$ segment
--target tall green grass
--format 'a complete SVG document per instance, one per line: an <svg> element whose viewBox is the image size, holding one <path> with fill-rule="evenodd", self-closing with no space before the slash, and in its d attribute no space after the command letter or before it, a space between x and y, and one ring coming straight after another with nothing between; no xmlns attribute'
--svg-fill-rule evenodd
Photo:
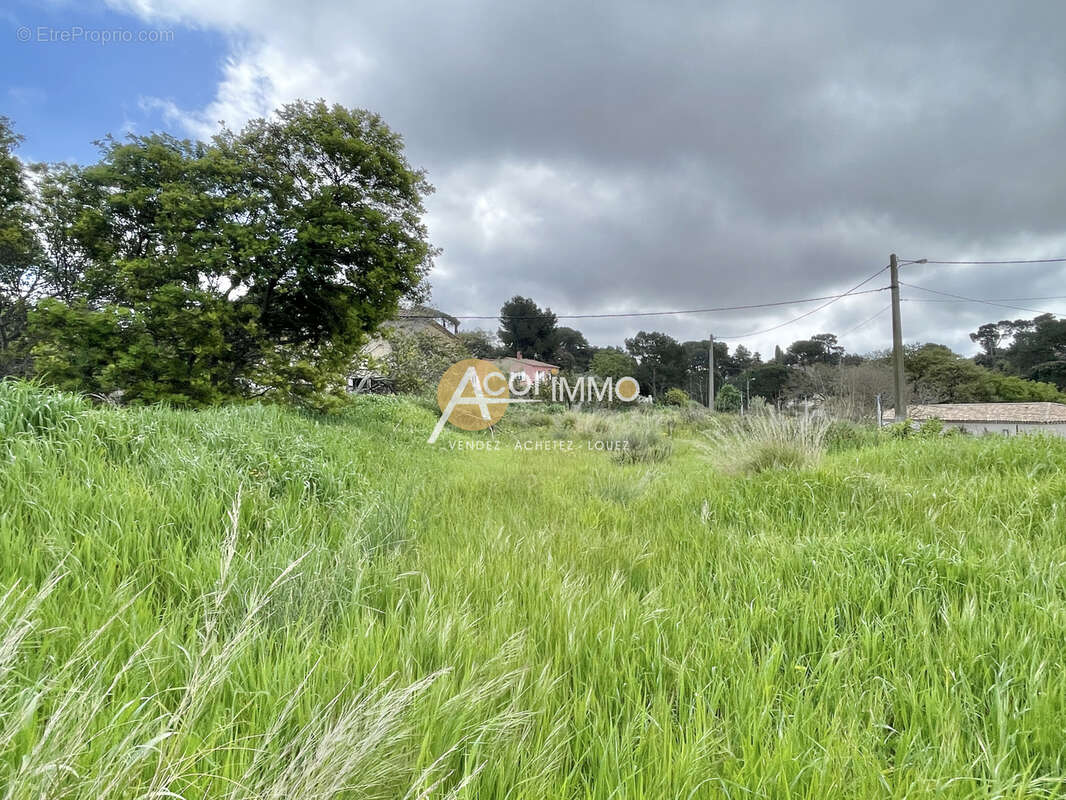
<svg viewBox="0 0 1066 800"><path fill-rule="evenodd" d="M729 418L706 432L710 443L708 449L713 458L728 471L743 473L756 473L775 468L802 468L814 465L826 450L826 439L832 425L827 418L785 415L769 409L761 413Z"/></svg>
<svg viewBox="0 0 1066 800"><path fill-rule="evenodd" d="M618 465L608 451L515 451L510 438L554 437L544 426L495 431L498 451L451 448L475 437L448 429L435 447L424 443L435 417L426 407L394 398L361 398L342 416L321 419L263 406L194 412L100 408L17 384L0 386L0 788L9 798L286 797L634 798L655 797L1056 797L1066 792L1066 648L1066 442L1043 439L905 439L830 452L810 464L735 475L707 468L702 433L683 424L662 427L673 455L653 464ZM608 437L598 421L574 420L575 437Z"/></svg>

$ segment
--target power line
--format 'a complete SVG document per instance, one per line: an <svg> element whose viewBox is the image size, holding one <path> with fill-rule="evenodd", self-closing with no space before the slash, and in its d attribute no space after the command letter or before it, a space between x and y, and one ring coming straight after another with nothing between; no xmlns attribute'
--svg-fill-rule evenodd
<svg viewBox="0 0 1066 800"><path fill-rule="evenodd" d="M1004 308L1023 311L1040 314L1051 314L1055 316L1063 316L1057 312L1052 312L1017 306L976 298L972 298L947 292L932 289L907 283L900 281L901 285L927 292L933 294L944 296L967 302L984 304Z"/></svg>
<svg viewBox="0 0 1066 800"><path fill-rule="evenodd" d="M750 310L787 306L826 300L830 301L802 316L813 314L843 297L856 296L884 291L884 288L861 291L850 290L839 294L755 304L703 308L695 309L639 312L521 315L446 315L457 320L490 320L501 319L524 320L541 319L551 316L560 319L624 318L711 313ZM404 315L401 319L438 319L442 315L424 314L422 315ZM861 286L873 279L875 275L858 285Z"/></svg>
<svg viewBox="0 0 1066 800"><path fill-rule="evenodd" d="M839 335L839 338L843 338L860 329L876 319L891 309L890 303L868 318Z"/></svg>
<svg viewBox="0 0 1066 800"><path fill-rule="evenodd" d="M1066 263L1066 258L1048 258L1046 259L1016 259L994 260L942 260L920 259L913 260L909 259L901 259L901 263L905 265L916 264L955 265L1003 265L1020 264L1043 263Z"/></svg>
<svg viewBox="0 0 1066 800"><path fill-rule="evenodd" d="M995 302L999 303L1053 300L1059 300L1066 299L1066 294L1059 296L1019 297L996 298L990 300L986 299L981 302ZM957 299L949 298L945 299L929 298L906 298L906 302L945 303L949 303L970 302L961 298Z"/></svg>
<svg viewBox="0 0 1066 800"><path fill-rule="evenodd" d="M716 338L728 340L736 340L745 339L775 331L811 316L826 308L844 297L861 295L884 291L890 287L883 287L871 290L856 291L876 278L890 267L886 265L844 293L832 297L827 302L812 310L787 321L762 330L754 331L738 335Z"/></svg>

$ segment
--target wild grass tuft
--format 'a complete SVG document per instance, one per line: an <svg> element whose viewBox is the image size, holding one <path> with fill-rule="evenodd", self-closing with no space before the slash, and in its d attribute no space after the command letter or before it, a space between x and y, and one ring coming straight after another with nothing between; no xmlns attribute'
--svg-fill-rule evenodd
<svg viewBox="0 0 1066 800"><path fill-rule="evenodd" d="M772 469L800 469L813 466L826 451L826 439L831 424L826 418L801 416L793 417L773 411L735 419L708 431L709 451L713 459L727 471L737 473L757 473Z"/></svg>
<svg viewBox="0 0 1066 800"><path fill-rule="evenodd" d="M0 438L21 435L53 436L67 431L76 426L90 408L88 401L78 395L46 389L32 382L0 379Z"/></svg>
<svg viewBox="0 0 1066 800"><path fill-rule="evenodd" d="M673 444L658 423L653 419L636 415L629 415L620 424L610 430L612 438L624 444L621 448L613 452L613 458L620 464L656 463L668 459L673 451Z"/></svg>

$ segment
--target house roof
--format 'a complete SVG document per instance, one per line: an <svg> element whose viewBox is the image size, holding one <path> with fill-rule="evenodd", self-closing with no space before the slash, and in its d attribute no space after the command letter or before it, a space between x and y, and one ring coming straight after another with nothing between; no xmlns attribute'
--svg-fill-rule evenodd
<svg viewBox="0 0 1066 800"><path fill-rule="evenodd" d="M1040 424L1066 423L1066 404L1047 402L1023 402L1019 403L979 403L908 405L908 417L915 420L937 419L947 422L1035 423ZM894 409L888 409L883 415L883 420L895 420Z"/></svg>
<svg viewBox="0 0 1066 800"><path fill-rule="evenodd" d="M420 304L416 304L408 308L403 308L399 309L396 316L402 319L425 319L430 320L443 319L455 327L459 327L459 320L455 317L440 310Z"/></svg>
<svg viewBox="0 0 1066 800"><path fill-rule="evenodd" d="M501 362L508 362L526 366L537 367L552 369L559 369L558 365L552 364L534 359L513 357L507 356L498 360Z"/></svg>

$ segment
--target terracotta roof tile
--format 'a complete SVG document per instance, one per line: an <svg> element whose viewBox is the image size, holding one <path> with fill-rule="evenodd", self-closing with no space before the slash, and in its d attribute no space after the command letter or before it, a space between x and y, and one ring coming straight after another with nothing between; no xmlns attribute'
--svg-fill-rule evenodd
<svg viewBox="0 0 1066 800"><path fill-rule="evenodd" d="M915 420L937 419L947 422L1033 423L1042 424L1066 423L1066 404L1047 402L1024 402L1020 403L972 403L950 404L908 404L908 417ZM890 421L895 419L894 409L887 409L883 415L884 420Z"/></svg>

